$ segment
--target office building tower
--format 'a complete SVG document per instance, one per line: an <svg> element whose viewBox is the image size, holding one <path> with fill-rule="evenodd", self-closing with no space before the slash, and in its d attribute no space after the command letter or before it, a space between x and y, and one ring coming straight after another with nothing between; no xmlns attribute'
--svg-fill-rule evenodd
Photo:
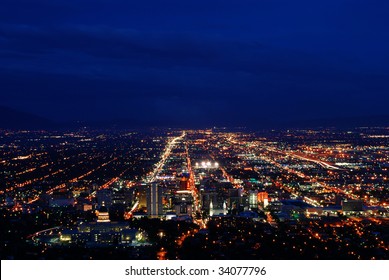
<svg viewBox="0 0 389 280"><path fill-rule="evenodd" d="M148 216L155 217L157 217L163 215L163 205L162 201L163 193L163 188L156 183L152 183L148 190L147 197L147 210Z"/></svg>

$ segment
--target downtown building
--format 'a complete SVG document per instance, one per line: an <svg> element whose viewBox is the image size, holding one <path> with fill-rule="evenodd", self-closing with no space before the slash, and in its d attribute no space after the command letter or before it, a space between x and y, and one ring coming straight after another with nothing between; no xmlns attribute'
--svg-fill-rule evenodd
<svg viewBox="0 0 389 280"><path fill-rule="evenodd" d="M149 187L147 193L147 215L152 218L156 218L161 217L164 215L163 208L163 204L164 188L160 186L156 183L154 182Z"/></svg>
<svg viewBox="0 0 389 280"><path fill-rule="evenodd" d="M61 231L59 240L61 244L66 245L76 244L77 245L83 245L87 247L98 247L114 245L131 246L135 246L143 244L147 244L146 241L147 238L145 233L137 229L130 228L129 223L127 222L116 222L110 220L108 209L103 203L98 212L98 216L96 221L86 223L80 222L76 229L65 229Z"/></svg>

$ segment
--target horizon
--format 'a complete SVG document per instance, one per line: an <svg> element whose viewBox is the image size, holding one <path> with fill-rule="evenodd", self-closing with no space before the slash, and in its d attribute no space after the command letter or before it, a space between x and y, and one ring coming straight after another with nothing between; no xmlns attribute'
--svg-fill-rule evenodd
<svg viewBox="0 0 389 280"><path fill-rule="evenodd" d="M343 129L367 127L389 127L389 115L351 116L334 118L310 119L304 119L281 122L267 119L254 125L238 125L218 124L210 122L197 124L191 123L188 124L180 122L172 123L164 122L150 122L146 123L124 118L118 119L92 120L81 120L55 121L41 115L18 110L0 105L0 129L21 129L34 130L38 129L49 130L75 129L85 127L101 129L144 129L157 128L164 129L168 128L175 129L210 129L214 128L219 129L243 129L254 130L311 129L321 129L326 128Z"/></svg>

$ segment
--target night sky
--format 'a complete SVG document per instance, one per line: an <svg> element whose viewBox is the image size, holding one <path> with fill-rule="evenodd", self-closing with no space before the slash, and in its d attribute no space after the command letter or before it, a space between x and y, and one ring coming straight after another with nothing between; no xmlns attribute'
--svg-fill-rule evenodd
<svg viewBox="0 0 389 280"><path fill-rule="evenodd" d="M57 121L131 119L137 122L154 123L172 123L230 125L248 125L267 120L297 120L351 116L383 115L389 113L389 0L309 0L305 1L277 0L210 0L206 1L170 0L161 1L95 0L2 0L0 11L0 105L37 114Z"/></svg>

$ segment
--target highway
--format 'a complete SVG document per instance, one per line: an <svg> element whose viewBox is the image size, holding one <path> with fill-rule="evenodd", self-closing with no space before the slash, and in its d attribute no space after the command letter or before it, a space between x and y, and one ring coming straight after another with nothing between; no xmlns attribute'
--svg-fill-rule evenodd
<svg viewBox="0 0 389 280"><path fill-rule="evenodd" d="M320 165L325 168L335 170L345 170L343 169L338 167L330 164L326 162L319 160L308 157L306 157L289 152L285 152L286 155L297 158L299 159L308 161L313 162Z"/></svg>

